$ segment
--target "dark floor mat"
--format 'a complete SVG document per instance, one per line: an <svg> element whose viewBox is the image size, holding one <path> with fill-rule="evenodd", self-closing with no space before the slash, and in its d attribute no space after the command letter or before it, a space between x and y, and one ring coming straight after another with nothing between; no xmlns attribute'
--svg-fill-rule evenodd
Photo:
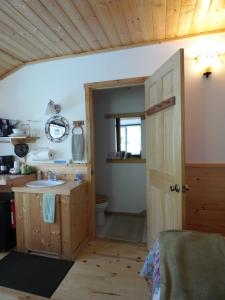
<svg viewBox="0 0 225 300"><path fill-rule="evenodd" d="M48 298L50 298L73 264L74 262L57 259L34 255L21 253L13 251L0 260L0 286L22 291Z"/></svg>

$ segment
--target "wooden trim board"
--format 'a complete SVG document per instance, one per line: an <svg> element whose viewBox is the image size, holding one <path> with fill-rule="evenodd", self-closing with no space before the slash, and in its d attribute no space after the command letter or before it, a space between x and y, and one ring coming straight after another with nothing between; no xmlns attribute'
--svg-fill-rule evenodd
<svg viewBox="0 0 225 300"><path fill-rule="evenodd" d="M149 108L146 112L147 115L149 116L153 114L157 113L170 107L176 104L176 100L174 95L173 97L171 97Z"/></svg>
<svg viewBox="0 0 225 300"><path fill-rule="evenodd" d="M140 158L129 158L127 159L107 159L106 162L109 163L122 164L120 163L125 164L123 163L128 164L141 163L143 163L141 164L146 163L146 159Z"/></svg>
<svg viewBox="0 0 225 300"><path fill-rule="evenodd" d="M109 114L105 114L105 119L120 118L133 118L140 117L143 121L145 118L145 112L133 112L131 113L121 113Z"/></svg>
<svg viewBox="0 0 225 300"><path fill-rule="evenodd" d="M100 90L98 89L116 88L123 87L140 85L144 85L145 80L150 77L148 76L142 76L144 77L139 77L123 79L114 80L98 82L88 83L84 84L85 89L87 88L95 90L95 89Z"/></svg>

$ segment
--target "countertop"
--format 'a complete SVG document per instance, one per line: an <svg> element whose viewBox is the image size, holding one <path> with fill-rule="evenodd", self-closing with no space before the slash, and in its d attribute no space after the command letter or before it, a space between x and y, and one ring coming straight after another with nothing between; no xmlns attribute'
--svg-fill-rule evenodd
<svg viewBox="0 0 225 300"><path fill-rule="evenodd" d="M86 181L76 182L78 181L65 181L65 183L61 185L53 187L35 188L24 186L17 187L13 187L12 190L13 192L30 193L54 193L60 195L70 195L72 190L86 183Z"/></svg>
<svg viewBox="0 0 225 300"><path fill-rule="evenodd" d="M24 175L20 175L2 174L0 176L0 185L3 186L10 185L8 186L21 185L25 183L23 182L32 181L30 180L35 180L36 176L36 173L32 173L34 174Z"/></svg>

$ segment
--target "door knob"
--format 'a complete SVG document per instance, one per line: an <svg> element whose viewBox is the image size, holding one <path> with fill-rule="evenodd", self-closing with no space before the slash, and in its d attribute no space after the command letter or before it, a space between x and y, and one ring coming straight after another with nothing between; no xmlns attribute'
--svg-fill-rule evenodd
<svg viewBox="0 0 225 300"><path fill-rule="evenodd" d="M188 191L189 191L189 187L186 183L185 185L182 185L182 192L184 193Z"/></svg>
<svg viewBox="0 0 225 300"><path fill-rule="evenodd" d="M171 192L175 191L175 186L174 185L170 185L170 190Z"/></svg>
<svg viewBox="0 0 225 300"><path fill-rule="evenodd" d="M180 186L177 184L173 185L170 185L170 188L171 192L175 191L176 192L180 192Z"/></svg>

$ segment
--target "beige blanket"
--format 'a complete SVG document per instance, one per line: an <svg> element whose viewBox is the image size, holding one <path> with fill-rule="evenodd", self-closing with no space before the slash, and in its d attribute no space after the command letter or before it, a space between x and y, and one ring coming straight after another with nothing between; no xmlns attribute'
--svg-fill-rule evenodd
<svg viewBox="0 0 225 300"><path fill-rule="evenodd" d="M223 236L218 234L210 234L187 231L167 231L159 234L160 260L160 300L225 300L225 240Z"/></svg>

